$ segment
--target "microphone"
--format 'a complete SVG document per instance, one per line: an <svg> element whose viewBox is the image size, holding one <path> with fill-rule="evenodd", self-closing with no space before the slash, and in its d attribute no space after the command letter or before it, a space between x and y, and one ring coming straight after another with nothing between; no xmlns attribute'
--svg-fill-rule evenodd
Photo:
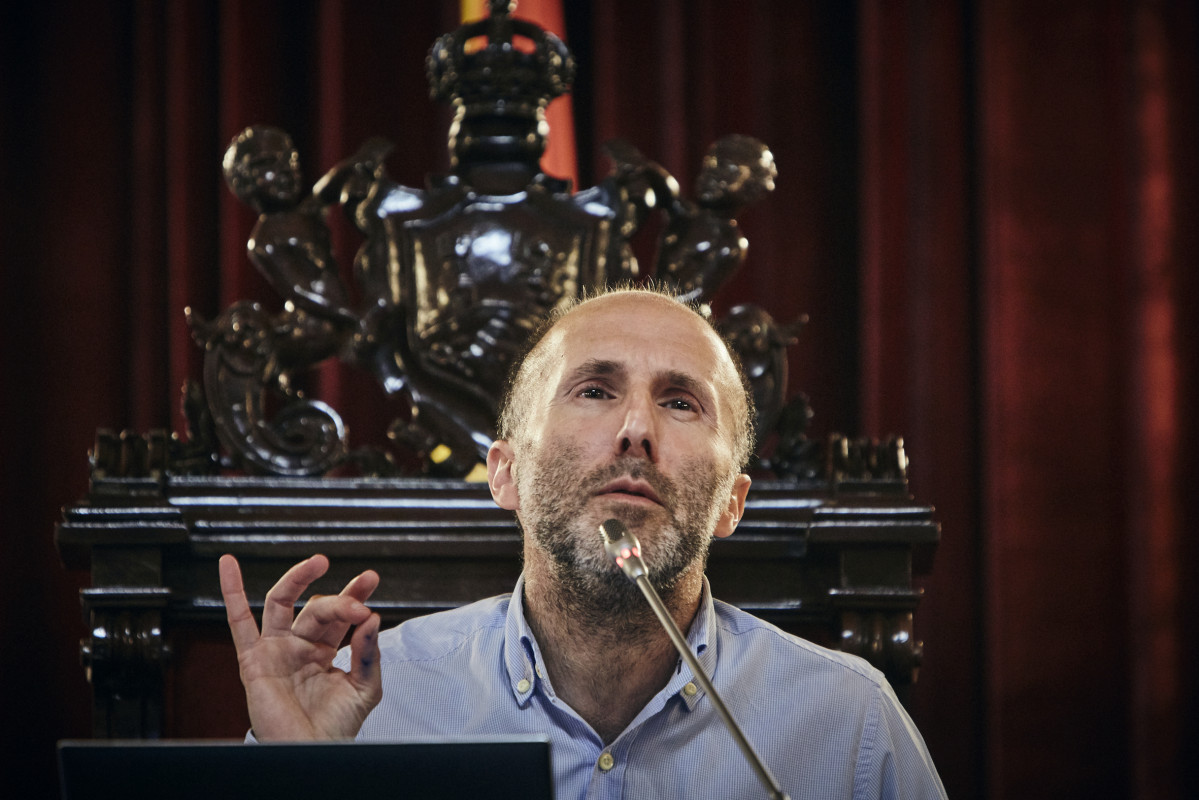
<svg viewBox="0 0 1199 800"><path fill-rule="evenodd" d="M606 551L616 564L640 589L677 650L707 694L745 757L752 767L772 800L790 800L745 736L696 658L691 652L684 637L649 580L648 571L642 559L639 542L634 534L619 520L609 519L598 526Z"/></svg>

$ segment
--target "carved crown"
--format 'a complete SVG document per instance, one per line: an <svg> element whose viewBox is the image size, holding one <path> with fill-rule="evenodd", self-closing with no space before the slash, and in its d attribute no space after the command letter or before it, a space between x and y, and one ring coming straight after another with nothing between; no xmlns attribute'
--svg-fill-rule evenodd
<svg viewBox="0 0 1199 800"><path fill-rule="evenodd" d="M464 105L468 110L504 114L527 114L569 91L575 75L575 60L565 44L557 37L534 23L511 17L516 5L515 0L491 0L489 17L467 24L437 39L426 62L432 98ZM486 44L478 49L471 45L481 37L486 37ZM531 45L531 52L527 52L520 39Z"/></svg>

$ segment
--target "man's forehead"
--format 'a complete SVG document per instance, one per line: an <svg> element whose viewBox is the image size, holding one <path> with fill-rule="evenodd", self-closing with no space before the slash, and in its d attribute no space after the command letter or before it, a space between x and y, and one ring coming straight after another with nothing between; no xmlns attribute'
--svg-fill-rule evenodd
<svg viewBox="0 0 1199 800"><path fill-rule="evenodd" d="M618 291L582 302L564 316L553 329L563 332L575 327L594 331L597 326L633 321L641 321L668 328L676 328L680 331L711 332L711 327L693 311L679 302L666 296L650 292L628 291Z"/></svg>
<svg viewBox="0 0 1199 800"><path fill-rule="evenodd" d="M607 344L617 344L621 348L618 355L631 359L644 354L656 354L684 348L703 372L711 371L720 383L730 380L739 385L736 369L723 343L709 324L691 309L666 296L644 292L616 292L582 303L562 318L547 335L545 343L555 354L560 368L573 369L581 361L594 358L597 350Z"/></svg>

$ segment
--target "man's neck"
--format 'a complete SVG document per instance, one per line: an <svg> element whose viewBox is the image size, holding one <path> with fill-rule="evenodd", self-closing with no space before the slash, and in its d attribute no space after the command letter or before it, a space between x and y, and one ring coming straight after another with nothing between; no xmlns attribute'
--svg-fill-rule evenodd
<svg viewBox="0 0 1199 800"><path fill-rule="evenodd" d="M538 642L547 674L557 694L588 722L607 744L616 738L648 703L666 685L677 668L678 654L647 602L635 611L609 618L595 612L594 600L564 589L549 571L526 559L524 594L524 615ZM702 565L683 577L664 601L680 630L688 631L698 608L702 590Z"/></svg>

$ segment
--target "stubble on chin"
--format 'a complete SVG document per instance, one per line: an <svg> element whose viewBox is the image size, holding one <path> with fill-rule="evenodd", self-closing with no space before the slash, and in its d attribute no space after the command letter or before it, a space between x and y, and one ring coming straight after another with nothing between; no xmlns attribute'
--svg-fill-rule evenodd
<svg viewBox="0 0 1199 800"><path fill-rule="evenodd" d="M539 565L540 578L549 582L554 602L580 624L610 625L619 619L628 624L645 619L650 612L637 586L611 562L603 548L597 520L592 520L600 500L595 500L595 492L612 480L626 476L649 482L663 504L658 508L621 503L610 512L639 536L652 583L668 605L689 576L703 573L710 537L720 513L719 498L729 496L733 478L722 479L707 463L683 465L689 483L682 487L662 473L654 464L640 459L615 460L578 477L579 448L560 444L547 456L526 462L531 466L522 483L522 526L535 547L544 555Z"/></svg>

